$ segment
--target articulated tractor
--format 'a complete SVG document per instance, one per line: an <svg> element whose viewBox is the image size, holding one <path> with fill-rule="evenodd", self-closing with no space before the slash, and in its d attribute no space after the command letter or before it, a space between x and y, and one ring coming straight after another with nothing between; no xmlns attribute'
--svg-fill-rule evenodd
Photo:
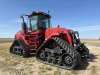
<svg viewBox="0 0 100 75"><path fill-rule="evenodd" d="M15 35L15 38L13 43L10 48L10 53L19 55L23 57L27 57L30 56L31 53L35 53L36 59L40 62L51 65L65 69L73 69L81 62L81 58L83 57L87 57L89 55L89 51L87 47L86 47L83 42L82 44L80 40L78 31L73 31L73 30L66 27L67 28L63 28L58 25L57 27L51 27L50 22L51 17L49 13L46 13L38 11L35 11L28 15L21 15L20 17L22 20L22 29L18 31ZM29 28L27 25L24 19L24 16L27 16L28 20Z"/></svg>

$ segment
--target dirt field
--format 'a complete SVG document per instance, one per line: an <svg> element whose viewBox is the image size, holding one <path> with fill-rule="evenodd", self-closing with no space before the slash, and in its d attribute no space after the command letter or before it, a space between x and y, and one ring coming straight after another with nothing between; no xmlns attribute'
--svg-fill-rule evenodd
<svg viewBox="0 0 100 75"><path fill-rule="evenodd" d="M74 70L66 70L62 69L47 65L40 63L36 60L34 56L33 56L29 58L22 58L18 56L14 55L11 55L9 52L9 48L12 43L13 42L1 43L0 44L0 75L100 75L100 41L94 40L81 40L87 43L86 44L90 51L90 55L89 55L88 59L82 59L82 63Z"/></svg>
<svg viewBox="0 0 100 75"><path fill-rule="evenodd" d="M13 42L14 38L0 38L0 43L9 42Z"/></svg>

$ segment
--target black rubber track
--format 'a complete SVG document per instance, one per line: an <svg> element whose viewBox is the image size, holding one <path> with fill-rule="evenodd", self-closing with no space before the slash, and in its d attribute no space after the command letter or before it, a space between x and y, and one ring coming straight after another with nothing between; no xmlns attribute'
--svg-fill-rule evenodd
<svg viewBox="0 0 100 75"><path fill-rule="evenodd" d="M80 54L70 46L67 42L60 38L56 37L51 37L51 38L47 40L40 46L36 52L36 59L40 62L50 65L58 67L65 69L73 69L80 63L81 59ZM45 61L41 61L38 57L40 57L38 55L41 50L45 50L45 46L46 48L48 44L49 45L50 42L52 42L52 40L59 44L59 45L62 49L66 51L66 54L70 55L74 60L74 65L69 68L70 67L60 66L56 64L49 63Z"/></svg>
<svg viewBox="0 0 100 75"><path fill-rule="evenodd" d="M16 44L17 40L14 40L14 41L11 46L10 49L10 53L12 53L13 46Z"/></svg>
<svg viewBox="0 0 100 75"><path fill-rule="evenodd" d="M18 38L18 42L19 42L22 47L23 45L24 50L28 50L29 48L27 44L26 46L26 44L21 37L19 40Z"/></svg>
<svg viewBox="0 0 100 75"><path fill-rule="evenodd" d="M30 54L30 50L28 45L24 42L22 38L18 39L18 40L23 49L23 55L21 56L25 57L28 57Z"/></svg>
<svg viewBox="0 0 100 75"><path fill-rule="evenodd" d="M13 43L10 48L10 53L13 53L11 51L14 46L15 44L16 46L16 42L18 42L22 48L23 52L22 56L24 57L28 57L30 55L29 46L24 42L22 38L18 39L15 39Z"/></svg>

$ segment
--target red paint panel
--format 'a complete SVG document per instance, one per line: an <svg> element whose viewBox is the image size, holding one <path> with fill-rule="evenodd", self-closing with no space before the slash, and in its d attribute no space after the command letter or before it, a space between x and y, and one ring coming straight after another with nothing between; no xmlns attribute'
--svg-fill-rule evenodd
<svg viewBox="0 0 100 75"><path fill-rule="evenodd" d="M68 32L68 30L69 30L71 29L67 29L58 27L59 28L50 28L46 29L45 35L45 39L47 39L54 36L62 38L67 42L68 42L68 45L69 43L72 47L72 42L70 36ZM60 34L60 32L61 32L61 33Z"/></svg>

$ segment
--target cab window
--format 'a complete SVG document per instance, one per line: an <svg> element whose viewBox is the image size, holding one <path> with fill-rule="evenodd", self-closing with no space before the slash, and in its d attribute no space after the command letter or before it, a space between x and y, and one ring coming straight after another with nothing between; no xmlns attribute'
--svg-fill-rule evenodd
<svg viewBox="0 0 100 75"><path fill-rule="evenodd" d="M39 15L39 29L44 29L49 28L50 23L49 22L49 18L45 16L41 15Z"/></svg>
<svg viewBox="0 0 100 75"><path fill-rule="evenodd" d="M38 28L38 16L32 16L30 19L30 23L31 31L36 31Z"/></svg>

